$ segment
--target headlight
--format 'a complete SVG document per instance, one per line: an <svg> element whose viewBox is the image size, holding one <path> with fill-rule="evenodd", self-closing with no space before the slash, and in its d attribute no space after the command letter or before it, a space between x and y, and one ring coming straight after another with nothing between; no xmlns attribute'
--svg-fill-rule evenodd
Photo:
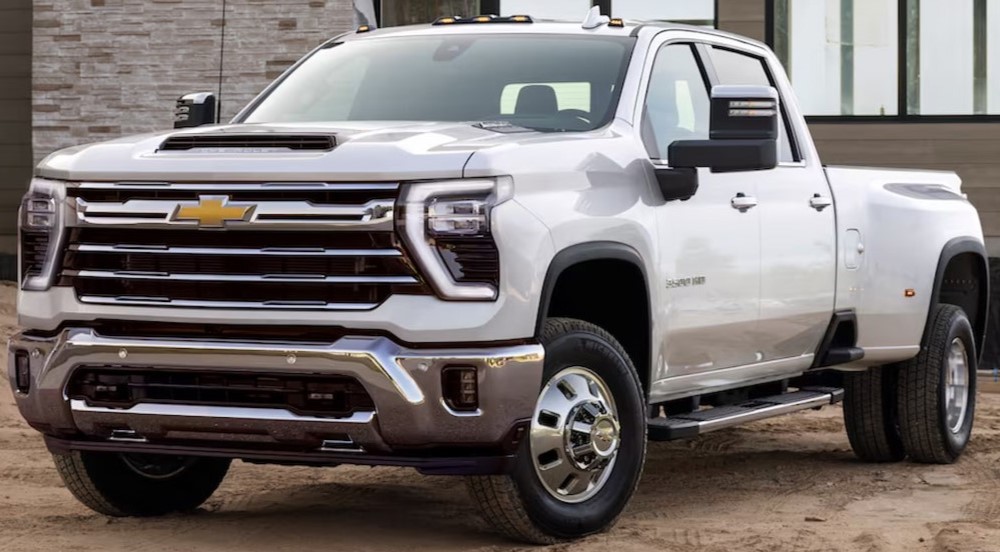
<svg viewBox="0 0 1000 552"><path fill-rule="evenodd" d="M52 181L34 179L31 184L27 193L22 200L19 215L19 270L22 290L43 291L51 287L55 276L57 260L58 242L61 234L63 205L65 201L65 189L63 185Z"/></svg>
<svg viewBox="0 0 1000 552"><path fill-rule="evenodd" d="M499 255L490 230L492 209L513 196L513 181L508 176L495 179L459 180L408 184L401 197L403 215L401 233L409 249L415 256L423 272L441 298L453 300L493 300L497 298L499 283Z"/></svg>

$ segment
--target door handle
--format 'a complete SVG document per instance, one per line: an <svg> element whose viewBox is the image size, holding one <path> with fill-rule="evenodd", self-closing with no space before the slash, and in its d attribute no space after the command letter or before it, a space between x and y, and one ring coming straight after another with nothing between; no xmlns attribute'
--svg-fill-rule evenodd
<svg viewBox="0 0 1000 552"><path fill-rule="evenodd" d="M813 195L809 202L810 206L820 212L824 209L832 204L831 198L819 195L818 193Z"/></svg>
<svg viewBox="0 0 1000 552"><path fill-rule="evenodd" d="M731 199L731 206L741 212L745 212L751 208L757 206L758 202L755 197L747 196L743 193L737 193L737 195Z"/></svg>

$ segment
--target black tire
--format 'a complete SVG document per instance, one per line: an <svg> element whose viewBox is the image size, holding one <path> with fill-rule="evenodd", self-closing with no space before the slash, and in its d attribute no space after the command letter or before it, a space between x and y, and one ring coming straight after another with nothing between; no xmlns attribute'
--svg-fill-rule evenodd
<svg viewBox="0 0 1000 552"><path fill-rule="evenodd" d="M844 378L845 395L843 405L845 427L853 451L858 458L867 462L895 462L904 459L906 454L898 426L897 387L897 372L894 366L872 368L863 372L845 373Z"/></svg>
<svg viewBox="0 0 1000 552"><path fill-rule="evenodd" d="M546 319L540 339L545 348L545 362L543 386L555 375L569 367L582 366L591 370L604 380L617 406L621 430L621 443L612 471L603 487L592 497L577 503L567 503L554 498L544 487L534 469L528 437L523 441L513 472L509 475L468 478L468 487L485 520L503 534L514 539L539 544L549 544L604 531L613 525L633 494L640 478L646 454L646 426L645 405L641 384L636 371L626 352L612 336L595 325L577 319Z"/></svg>
<svg viewBox="0 0 1000 552"><path fill-rule="evenodd" d="M974 335L970 322L962 309L953 305L942 304L937 307L929 323L925 344L918 356L899 365L899 423L903 443L909 457L915 462L945 464L954 462L962 453L970 439L974 419L976 396L977 354ZM946 403L946 389L949 353L955 340L960 340L965 347L968 389L967 405L963 422L953 431L949 428Z"/></svg>
<svg viewBox="0 0 1000 552"><path fill-rule="evenodd" d="M74 451L68 454L53 454L56 468L70 492L83 504L96 512L113 517L146 517L193 510L206 501L220 485L230 466L230 459L131 455L127 457L122 454Z"/></svg>

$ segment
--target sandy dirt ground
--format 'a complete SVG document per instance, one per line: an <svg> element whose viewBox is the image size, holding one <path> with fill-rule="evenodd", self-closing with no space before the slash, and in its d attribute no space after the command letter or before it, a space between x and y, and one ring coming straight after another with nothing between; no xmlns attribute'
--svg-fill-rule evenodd
<svg viewBox="0 0 1000 552"><path fill-rule="evenodd" d="M945 552L1000 551L1000 394L981 394L971 449L958 463L944 467L913 464L869 465L857 462L851 454L838 407L768 420L683 442L651 443L643 481L631 505L612 532L549 548L562 551L843 551L931 550ZM0 551L277 551L284 550L365 551L494 551L526 549L490 533L476 515L460 478L425 477L405 469L346 467L328 469L262 466L236 463L217 494L194 514L156 519L114 519L95 514L78 504L64 487L39 436L22 423L4 377L0 387ZM0 328L4 338L14 330L12 287L0 287Z"/></svg>

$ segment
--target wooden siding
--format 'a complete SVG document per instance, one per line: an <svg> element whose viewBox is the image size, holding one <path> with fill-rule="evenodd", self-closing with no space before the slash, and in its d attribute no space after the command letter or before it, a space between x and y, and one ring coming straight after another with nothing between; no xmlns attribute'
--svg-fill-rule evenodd
<svg viewBox="0 0 1000 552"><path fill-rule="evenodd" d="M719 24L719 29L749 37L761 41L765 41L765 0L718 0L718 11L717 16Z"/></svg>
<svg viewBox="0 0 1000 552"><path fill-rule="evenodd" d="M32 0L3 0L0 4L0 254L10 254L16 251L16 209L29 181L32 169L31 130L31 64L32 42Z"/></svg>

